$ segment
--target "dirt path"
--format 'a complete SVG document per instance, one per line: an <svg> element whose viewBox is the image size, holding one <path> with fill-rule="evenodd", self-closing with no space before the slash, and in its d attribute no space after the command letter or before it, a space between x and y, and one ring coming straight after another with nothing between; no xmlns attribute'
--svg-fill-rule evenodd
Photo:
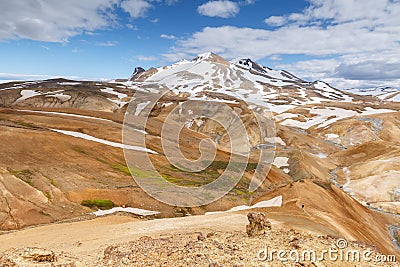
<svg viewBox="0 0 400 267"><path fill-rule="evenodd" d="M244 231L247 219L245 214L233 213L222 213L217 214L179 218L162 219L143 221L129 217L121 216L112 216L86 221L70 223L55 224L37 227L0 235L0 251L5 251L12 248L31 247L39 247L51 250L56 252L67 251L79 257L88 263L93 262L101 257L103 252L106 247L112 244L126 242L137 239L142 236L152 236L156 237L164 234L177 233L184 233L204 230L225 231L232 231L239 230Z"/></svg>

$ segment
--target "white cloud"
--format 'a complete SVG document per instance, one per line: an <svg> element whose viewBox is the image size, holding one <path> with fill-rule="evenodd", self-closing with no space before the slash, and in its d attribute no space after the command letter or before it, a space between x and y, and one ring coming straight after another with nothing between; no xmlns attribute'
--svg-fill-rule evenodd
<svg viewBox="0 0 400 267"><path fill-rule="evenodd" d="M8 73L0 73L0 80L20 81L21 80L27 81L28 80L41 80L58 78L62 78L74 80L80 80L81 78L82 77L74 76L58 76L30 74L26 74Z"/></svg>
<svg viewBox="0 0 400 267"><path fill-rule="evenodd" d="M400 67L400 61L393 61L393 58L400 58L400 2L392 0L309 0L310 6L299 13L286 14L282 16L275 16L267 18L265 22L276 27L271 30L228 26L214 27L206 27L185 39L179 39L169 52L164 55L167 60L177 60L182 57L189 58L199 53L210 51L217 53L226 58L249 57L257 60L272 56L283 55L306 55L310 58L315 57L317 61L304 61L297 64L312 72L309 76L316 79L335 79L347 81L351 84L355 81L359 84L374 83L379 80L386 81L394 81ZM286 69L299 70L299 66L293 64ZM332 58L328 60L320 60L321 56ZM303 78L308 76L297 75ZM327 64L322 66L317 64Z"/></svg>
<svg viewBox="0 0 400 267"><path fill-rule="evenodd" d="M357 80L367 80L394 79L398 79L400 76L400 62L390 63L385 61L379 60L370 60L354 64L349 64L344 62L338 66L335 70L337 76L342 77L346 79Z"/></svg>
<svg viewBox="0 0 400 267"><path fill-rule="evenodd" d="M248 5L254 4L255 2L255 0L245 0L243 4Z"/></svg>
<svg viewBox="0 0 400 267"><path fill-rule="evenodd" d="M146 12L154 6L150 3L154 0L72 0L66 1L44 0L30 0L8 1L2 0L0 6L0 41L11 39L27 39L51 42L66 42L70 37L84 33L91 34L97 30L110 28L118 25L117 7L128 13L132 19L146 16Z"/></svg>
<svg viewBox="0 0 400 267"><path fill-rule="evenodd" d="M361 88L375 87L385 85L385 86L400 87L400 53L387 53L366 53L347 55L337 57L329 59L317 59L300 61L292 64L279 64L274 67L286 70L295 74L300 77L310 81L319 80L324 80L332 85L343 89L356 87Z"/></svg>
<svg viewBox="0 0 400 267"><path fill-rule="evenodd" d="M329 77L333 76L336 68L340 65L339 59L334 58L332 59L316 59L300 61L292 64L279 64L274 67L280 69L284 69L306 80L312 81L317 80L324 80Z"/></svg>
<svg viewBox="0 0 400 267"><path fill-rule="evenodd" d="M88 0L52 1L48 0L36 1L21 0L19 1L2 1L0 11L0 40L20 38L54 42L60 42L64 41L70 37L81 33L85 31L91 31L104 28L115 23L115 18L111 11L118 0Z"/></svg>
<svg viewBox="0 0 400 267"><path fill-rule="evenodd" d="M140 61L154 61L158 59L154 56L149 56L139 55L134 58Z"/></svg>
<svg viewBox="0 0 400 267"><path fill-rule="evenodd" d="M268 58L273 61L278 61L282 60L282 57L279 55L273 55Z"/></svg>
<svg viewBox="0 0 400 267"><path fill-rule="evenodd" d="M130 24L126 24L126 27L131 30L134 30L135 31L140 29L135 25Z"/></svg>
<svg viewBox="0 0 400 267"><path fill-rule="evenodd" d="M116 46L118 43L119 42L113 41L108 41L106 42L100 42L96 43L97 46L112 47Z"/></svg>
<svg viewBox="0 0 400 267"><path fill-rule="evenodd" d="M126 0L121 2L121 7L124 11L128 12L133 19L145 16L147 11L153 7L148 1L142 0Z"/></svg>
<svg viewBox="0 0 400 267"><path fill-rule="evenodd" d="M179 2L181 0L167 0L164 2L168 5L173 5Z"/></svg>
<svg viewBox="0 0 400 267"><path fill-rule="evenodd" d="M265 18L265 23L271 26L281 26L287 23L287 18L283 16L272 16L266 19Z"/></svg>
<svg viewBox="0 0 400 267"><path fill-rule="evenodd" d="M160 37L164 39L172 40L176 39L176 36L172 35L165 34L161 34Z"/></svg>
<svg viewBox="0 0 400 267"><path fill-rule="evenodd" d="M197 10L198 10L198 13L204 16L215 17L227 18L236 16L239 12L240 10L239 6L236 2L224 0L220 0L216 1L210 1L206 3L199 6Z"/></svg>

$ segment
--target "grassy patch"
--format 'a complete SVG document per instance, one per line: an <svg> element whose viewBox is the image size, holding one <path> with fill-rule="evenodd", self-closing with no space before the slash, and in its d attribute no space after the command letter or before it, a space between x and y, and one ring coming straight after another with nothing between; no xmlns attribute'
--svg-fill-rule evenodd
<svg viewBox="0 0 400 267"><path fill-rule="evenodd" d="M231 167L233 171L238 171L243 169L244 167L246 171L251 171L256 169L258 164L259 163L254 163L248 162L250 163L240 162L231 162ZM210 172L220 170L224 170L228 167L229 163L230 162L224 161L213 161L206 169L198 173L206 172ZM179 171L179 168L178 168L171 164L170 167L173 170L175 170Z"/></svg>
<svg viewBox="0 0 400 267"><path fill-rule="evenodd" d="M8 169L9 173L15 176L31 186L33 186L32 178L33 174L33 172L29 170L26 169L22 170L12 170Z"/></svg>
<svg viewBox="0 0 400 267"><path fill-rule="evenodd" d="M324 189L331 191L333 191L332 187L331 186L330 182L316 180L314 181L313 182L313 183Z"/></svg>
<svg viewBox="0 0 400 267"><path fill-rule="evenodd" d="M50 183L52 185L55 187L57 187L56 181L54 179L42 174Z"/></svg>
<svg viewBox="0 0 400 267"><path fill-rule="evenodd" d="M33 124L19 121L14 121L14 123L18 125L23 127L36 129L40 129L41 128Z"/></svg>
<svg viewBox="0 0 400 267"><path fill-rule="evenodd" d="M220 172L226 170L230 162L224 161L213 161L207 168L201 171L188 174L171 164L168 169L164 170L166 174L163 174L163 177L170 182L182 186L201 186L209 183L215 180L221 176ZM232 162L230 168L231 171L239 173L244 169L247 171L251 171L257 169L257 163ZM240 192L234 192L240 195L244 195L248 193L242 191Z"/></svg>
<svg viewBox="0 0 400 267"><path fill-rule="evenodd" d="M84 149L78 146L73 146L72 149L73 150L78 153L86 155L89 155Z"/></svg>
<svg viewBox="0 0 400 267"><path fill-rule="evenodd" d="M46 190L45 195L50 201L51 197L51 193L48 191L47 192Z"/></svg>
<svg viewBox="0 0 400 267"><path fill-rule="evenodd" d="M83 200L81 203L81 205L91 208L95 208L96 207L100 209L110 209L116 206L115 205L111 200L97 200L91 199L89 200Z"/></svg>
<svg viewBox="0 0 400 267"><path fill-rule="evenodd" d="M128 176L130 176L132 175L136 177L145 178L152 178L157 177L157 174L151 171L142 170L137 168L130 168L124 165L120 164L111 164L111 167L115 170L123 173Z"/></svg>
<svg viewBox="0 0 400 267"><path fill-rule="evenodd" d="M241 196L245 196L249 195L250 192L247 192L243 190L236 188L235 188L232 190L236 195Z"/></svg>
<svg viewBox="0 0 400 267"><path fill-rule="evenodd" d="M49 180L51 185L55 186L56 188L57 186L57 185L54 179L50 178Z"/></svg>
<svg viewBox="0 0 400 267"><path fill-rule="evenodd" d="M113 169L120 172L126 174L124 175L130 176L131 174L130 170L127 166L120 164L110 164Z"/></svg>

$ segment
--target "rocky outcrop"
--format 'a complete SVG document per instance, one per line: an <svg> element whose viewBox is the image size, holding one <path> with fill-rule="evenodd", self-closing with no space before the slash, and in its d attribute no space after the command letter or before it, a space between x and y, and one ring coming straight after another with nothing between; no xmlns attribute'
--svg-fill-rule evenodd
<svg viewBox="0 0 400 267"><path fill-rule="evenodd" d="M209 62L221 64L227 66L231 65L230 64L229 62L220 56L217 55L213 53L205 53L197 56L192 60L195 61L204 61L202 60Z"/></svg>
<svg viewBox="0 0 400 267"><path fill-rule="evenodd" d="M145 71L146 70L141 67L137 67L135 68L133 73L129 79L129 81L136 81Z"/></svg>
<svg viewBox="0 0 400 267"><path fill-rule="evenodd" d="M140 68L142 70L140 70L136 73L137 70L135 68L135 71L129 80L130 81L138 82L142 82L146 80L149 77L153 75L159 71L155 68L151 68L146 71L141 71L144 69Z"/></svg>
<svg viewBox="0 0 400 267"><path fill-rule="evenodd" d="M40 248L23 248L10 250L5 252L0 255L0 266L42 266L73 267L82 266L79 261L72 256L64 252L60 253L56 253L52 251L46 249Z"/></svg>
<svg viewBox="0 0 400 267"><path fill-rule="evenodd" d="M249 225L246 226L246 232L250 238L251 237L258 236L266 234L271 228L271 224L266 218L264 213L258 212L252 212L248 213L247 217L249 221Z"/></svg>

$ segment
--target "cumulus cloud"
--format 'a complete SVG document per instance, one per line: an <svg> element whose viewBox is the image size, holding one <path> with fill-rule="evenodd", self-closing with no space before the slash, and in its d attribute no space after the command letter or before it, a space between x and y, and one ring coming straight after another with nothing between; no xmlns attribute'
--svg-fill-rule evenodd
<svg viewBox="0 0 400 267"><path fill-rule="evenodd" d="M128 13L132 19L145 16L147 11L153 7L152 0L75 0L64 1L43 0L21 0L17 1L2 1L0 11L0 40L15 39L27 39L52 42L66 42L70 37L84 33L90 33L100 29L105 29L118 25L117 9L119 8ZM166 4L171 3L177 1L167 1Z"/></svg>
<svg viewBox="0 0 400 267"><path fill-rule="evenodd" d="M349 53L364 52L373 52L388 49L399 48L398 37L400 30L400 26L388 28L384 30L371 32L363 27L361 29L356 23L347 25L337 25L327 29L315 26L305 27L299 27L289 26L273 31L261 29L246 28L242 28L230 26L214 27L206 27L202 31L194 33L191 37L186 39L177 41L177 45L172 51L180 51L192 55L206 51L214 51L221 54L226 57L231 58L239 56L247 56L255 59L259 59L276 54L302 54L318 56L325 55L337 55Z"/></svg>
<svg viewBox="0 0 400 267"><path fill-rule="evenodd" d="M148 1L142 0L126 0L121 2L121 7L122 9L130 14L131 18L136 19L134 18L144 17L146 13L149 9L153 7Z"/></svg>
<svg viewBox="0 0 400 267"><path fill-rule="evenodd" d="M204 16L215 17L227 18L236 16L239 12L240 10L239 6L236 2L224 0L220 0L216 1L210 1L206 3L199 6L197 10L198 10L198 13Z"/></svg>
<svg viewBox="0 0 400 267"><path fill-rule="evenodd" d="M176 36L172 35L165 34L161 34L160 37L164 39L172 40L176 39Z"/></svg>
<svg viewBox="0 0 400 267"><path fill-rule="evenodd" d="M23 0L19 1L2 1L0 12L0 40L9 39L22 38L45 41L56 42L63 41L68 38L86 31L91 31L109 26L115 22L115 16L110 12L118 0L87 0L83 1L79 0L61 1L41 0Z"/></svg>
<svg viewBox="0 0 400 267"><path fill-rule="evenodd" d="M275 28L271 30L228 26L214 27L206 27L185 39L179 39L169 53L163 56L170 60L175 59L174 54L188 58L196 54L208 51L216 52L227 58L232 58L244 56L259 60L275 55L304 55L317 58L326 57L334 58L334 60L323 60L319 62L304 61L302 65L322 63L327 64L324 71L313 71L315 79L330 78L347 80L350 84L354 82L371 81L393 79L399 77L396 68L400 70L400 62L383 63L400 56L400 24L398 19L400 15L400 1L390 0L309 0L310 5L301 12L266 18L265 22ZM289 69L299 70L297 66L293 63Z"/></svg>
<svg viewBox="0 0 400 267"><path fill-rule="evenodd" d="M324 80L332 85L343 89L356 87L359 88L368 88L386 85L384 86L400 87L400 53L383 52L381 53L365 53L345 55L327 59L317 59L300 61L292 64L280 64L275 67L280 69L284 69L296 74L298 76L310 81L317 80Z"/></svg>
<svg viewBox="0 0 400 267"><path fill-rule="evenodd" d="M270 16L269 18L265 19L265 23L271 26L281 26L287 23L287 18L283 16Z"/></svg>
<svg viewBox="0 0 400 267"><path fill-rule="evenodd" d="M349 64L344 62L338 66L335 70L335 76L342 77L346 79L355 80L379 80L383 79L385 80L396 79L400 79L400 62L392 63L380 60L368 60L370 61L359 62L361 63Z"/></svg>

